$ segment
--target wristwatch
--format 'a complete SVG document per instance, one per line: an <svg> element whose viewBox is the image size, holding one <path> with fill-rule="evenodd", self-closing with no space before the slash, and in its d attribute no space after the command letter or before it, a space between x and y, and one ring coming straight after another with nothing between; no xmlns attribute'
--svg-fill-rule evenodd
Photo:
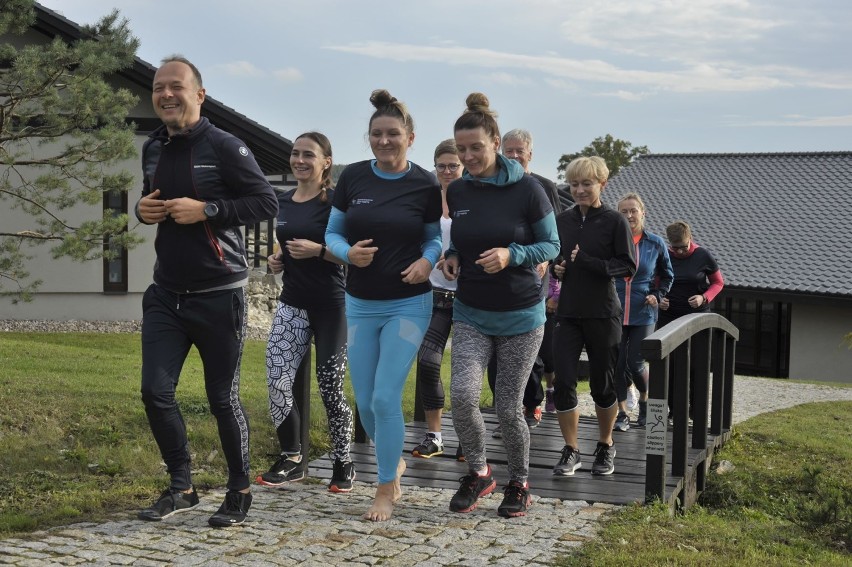
<svg viewBox="0 0 852 567"><path fill-rule="evenodd" d="M204 207L203 211L207 219L211 219L217 216L219 212L219 208L215 203L211 202L207 202Z"/></svg>

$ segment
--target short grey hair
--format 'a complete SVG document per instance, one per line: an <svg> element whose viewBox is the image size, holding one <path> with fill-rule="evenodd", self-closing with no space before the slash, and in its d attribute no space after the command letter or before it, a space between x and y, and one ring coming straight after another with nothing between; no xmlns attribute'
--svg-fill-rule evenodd
<svg viewBox="0 0 852 567"><path fill-rule="evenodd" d="M532 151L533 145L533 139L532 135L528 130L522 129L512 129L503 136L502 143L505 144L509 140L517 140L522 141L529 150Z"/></svg>

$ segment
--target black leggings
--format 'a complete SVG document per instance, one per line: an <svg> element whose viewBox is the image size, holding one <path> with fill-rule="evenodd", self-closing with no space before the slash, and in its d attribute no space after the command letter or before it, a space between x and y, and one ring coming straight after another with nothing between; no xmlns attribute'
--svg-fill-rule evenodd
<svg viewBox="0 0 852 567"><path fill-rule="evenodd" d="M344 395L343 387L347 357L346 345L347 329L344 307L306 310L279 302L272 324L266 351L267 379L270 413L275 426L282 451L294 455L301 451L301 419L299 409L293 397L293 385L298 376L298 369L304 357L310 350L310 344L313 337L316 347L316 375L320 393L326 411L334 458L345 462L350 460L349 450L353 429L353 415Z"/></svg>
<svg viewBox="0 0 852 567"><path fill-rule="evenodd" d="M452 318L453 314L452 303L438 301L437 293L433 300L433 308L430 322L418 353L416 371L416 383L424 410L429 411L443 409L445 404L445 394L441 377L441 367L444 353L452 326Z"/></svg>
<svg viewBox="0 0 852 567"><path fill-rule="evenodd" d="M191 488L190 459L186 427L175 396L181 370L191 346L195 345L203 362L205 387L210 410L216 419L220 438L229 473L227 485L228 490L241 490L249 487L249 420L239 400L240 365L246 329L247 305L244 288L194 294L175 294L153 283L146 291L143 298L142 342L142 370L141 393L150 426L170 475L172 488L182 490Z"/></svg>
<svg viewBox="0 0 852 567"><path fill-rule="evenodd" d="M554 399L557 411L572 411L579 405L576 390L579 375L578 364L584 344L588 355L590 375L590 391L596 405L603 408L611 407L617 399L613 381L613 377L617 361L622 327L619 316L612 318L558 318L554 331L554 348L556 368Z"/></svg>

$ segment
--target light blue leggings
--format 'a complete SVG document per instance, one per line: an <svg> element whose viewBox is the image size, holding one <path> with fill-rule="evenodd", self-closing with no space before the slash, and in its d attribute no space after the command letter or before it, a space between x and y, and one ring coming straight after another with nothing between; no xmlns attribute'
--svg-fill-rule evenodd
<svg viewBox="0 0 852 567"><path fill-rule="evenodd" d="M379 484L391 482L397 477L397 466L402 455L404 440L404 422L401 403L403 387L431 319L433 295L429 292L415 297L393 300L365 300L346 295L346 308L348 327L348 354L350 374L361 422L367 434L374 442L377 462Z"/></svg>

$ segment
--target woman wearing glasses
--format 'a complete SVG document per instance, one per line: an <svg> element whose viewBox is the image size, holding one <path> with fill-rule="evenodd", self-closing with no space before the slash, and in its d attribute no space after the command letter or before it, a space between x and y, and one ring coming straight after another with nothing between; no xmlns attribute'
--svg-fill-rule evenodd
<svg viewBox="0 0 852 567"><path fill-rule="evenodd" d="M660 310L657 328L660 328L680 317L693 313L709 312L709 304L723 289L724 281L715 258L707 249L697 245L693 240L690 226L685 221L677 221L666 227L666 233L669 244L669 250L674 276L673 284L666 298L660 300ZM691 368L690 375L690 391L689 414L692 415L695 372ZM670 380L669 400L672 399L672 388L675 384L675 380Z"/></svg>
<svg viewBox="0 0 852 567"><path fill-rule="evenodd" d="M724 286L724 281L715 258L707 249L699 246L693 240L690 226L685 221L677 221L667 226L666 232L674 278L669 294L660 301L660 312L657 327L659 328L680 317L692 313L709 311L709 303L720 293Z"/></svg>
<svg viewBox="0 0 852 567"><path fill-rule="evenodd" d="M444 352L451 328L453 311L452 305L455 296L456 282L447 280L441 269L444 261L440 260L431 273L430 280L433 290L433 306L431 320L418 354L417 365L417 383L418 393L424 409L427 426L427 433L422 442L411 451L414 457L429 458L443 454L444 447L441 428L441 420L445 399L444 390L441 378L441 366ZM442 191L442 216L440 220L442 240L442 250L449 249L451 222L446 200L447 185L462 176L462 167L458 157L454 139L449 139L439 143L434 152L435 167ZM460 460L464 457L460 446L456 455Z"/></svg>

